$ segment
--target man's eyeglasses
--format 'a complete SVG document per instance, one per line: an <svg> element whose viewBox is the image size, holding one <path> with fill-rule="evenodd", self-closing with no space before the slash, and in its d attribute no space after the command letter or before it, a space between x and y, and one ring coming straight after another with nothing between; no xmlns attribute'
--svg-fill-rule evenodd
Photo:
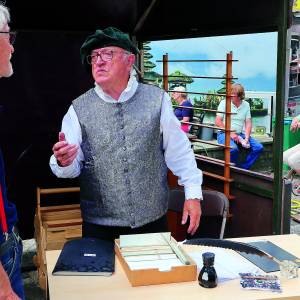
<svg viewBox="0 0 300 300"><path fill-rule="evenodd" d="M98 58L100 58L102 61L107 62L111 61L113 59L113 55L117 53L127 53L124 51L114 51L112 50L110 51L96 52L92 54L87 56L86 58L88 63L91 64L96 64L98 62Z"/></svg>
<svg viewBox="0 0 300 300"><path fill-rule="evenodd" d="M9 34L9 41L11 45L13 45L15 41L17 32L13 31L8 32L0 31L0 33L7 34Z"/></svg>

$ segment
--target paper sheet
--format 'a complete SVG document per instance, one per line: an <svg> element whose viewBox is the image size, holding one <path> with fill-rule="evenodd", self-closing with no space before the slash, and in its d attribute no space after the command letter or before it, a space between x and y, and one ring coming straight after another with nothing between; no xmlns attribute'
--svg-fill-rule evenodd
<svg viewBox="0 0 300 300"><path fill-rule="evenodd" d="M150 261L149 260L145 261L146 260L140 261L136 261L130 262L132 261L127 261L128 265L131 270L147 269L158 268L160 272L161 271L170 271L172 267L178 266L182 266L183 265L181 261L177 258L173 259L162 259Z"/></svg>
<svg viewBox="0 0 300 300"><path fill-rule="evenodd" d="M218 279L219 282L223 282L229 280L240 278L239 273L256 273L263 274L264 272L253 264L232 250L212 247L207 248L194 252L190 252L189 255L196 263L199 272L202 269L203 265L202 253L207 252L211 252L215 254L215 261L214 266L217 273Z"/></svg>
<svg viewBox="0 0 300 300"><path fill-rule="evenodd" d="M120 248L128 247L145 246L156 246L154 245L163 246L167 246L169 245L167 241L169 241L171 238L170 232L164 232L162 233L149 233L145 234L129 235L120 235Z"/></svg>

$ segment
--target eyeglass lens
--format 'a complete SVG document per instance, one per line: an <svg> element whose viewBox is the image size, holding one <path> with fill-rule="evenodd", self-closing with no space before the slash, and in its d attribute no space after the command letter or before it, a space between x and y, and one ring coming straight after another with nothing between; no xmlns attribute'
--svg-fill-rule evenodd
<svg viewBox="0 0 300 300"><path fill-rule="evenodd" d="M96 61L97 63L99 56L101 60L107 62L107 61L111 61L113 56L113 51L109 51L107 52L98 52L93 54L88 57L89 63L96 63Z"/></svg>

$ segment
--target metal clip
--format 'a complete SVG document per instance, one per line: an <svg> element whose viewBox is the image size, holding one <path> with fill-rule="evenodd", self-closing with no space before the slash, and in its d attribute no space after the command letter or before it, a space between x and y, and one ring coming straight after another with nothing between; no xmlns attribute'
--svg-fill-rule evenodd
<svg viewBox="0 0 300 300"><path fill-rule="evenodd" d="M8 239L8 232L4 232L3 234L6 242Z"/></svg>

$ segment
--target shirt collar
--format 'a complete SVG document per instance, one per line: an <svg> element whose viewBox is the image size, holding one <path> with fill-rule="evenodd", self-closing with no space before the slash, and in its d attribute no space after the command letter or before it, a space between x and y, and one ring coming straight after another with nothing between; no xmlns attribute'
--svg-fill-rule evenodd
<svg viewBox="0 0 300 300"><path fill-rule="evenodd" d="M105 93L101 87L95 81L95 87L94 89L98 96L106 102L109 103L120 103L125 102L131 98L134 94L135 93L138 86L138 83L136 77L136 72L133 68L130 73L130 77L127 86L123 91L120 96L118 100L117 100L113 98L109 95Z"/></svg>

